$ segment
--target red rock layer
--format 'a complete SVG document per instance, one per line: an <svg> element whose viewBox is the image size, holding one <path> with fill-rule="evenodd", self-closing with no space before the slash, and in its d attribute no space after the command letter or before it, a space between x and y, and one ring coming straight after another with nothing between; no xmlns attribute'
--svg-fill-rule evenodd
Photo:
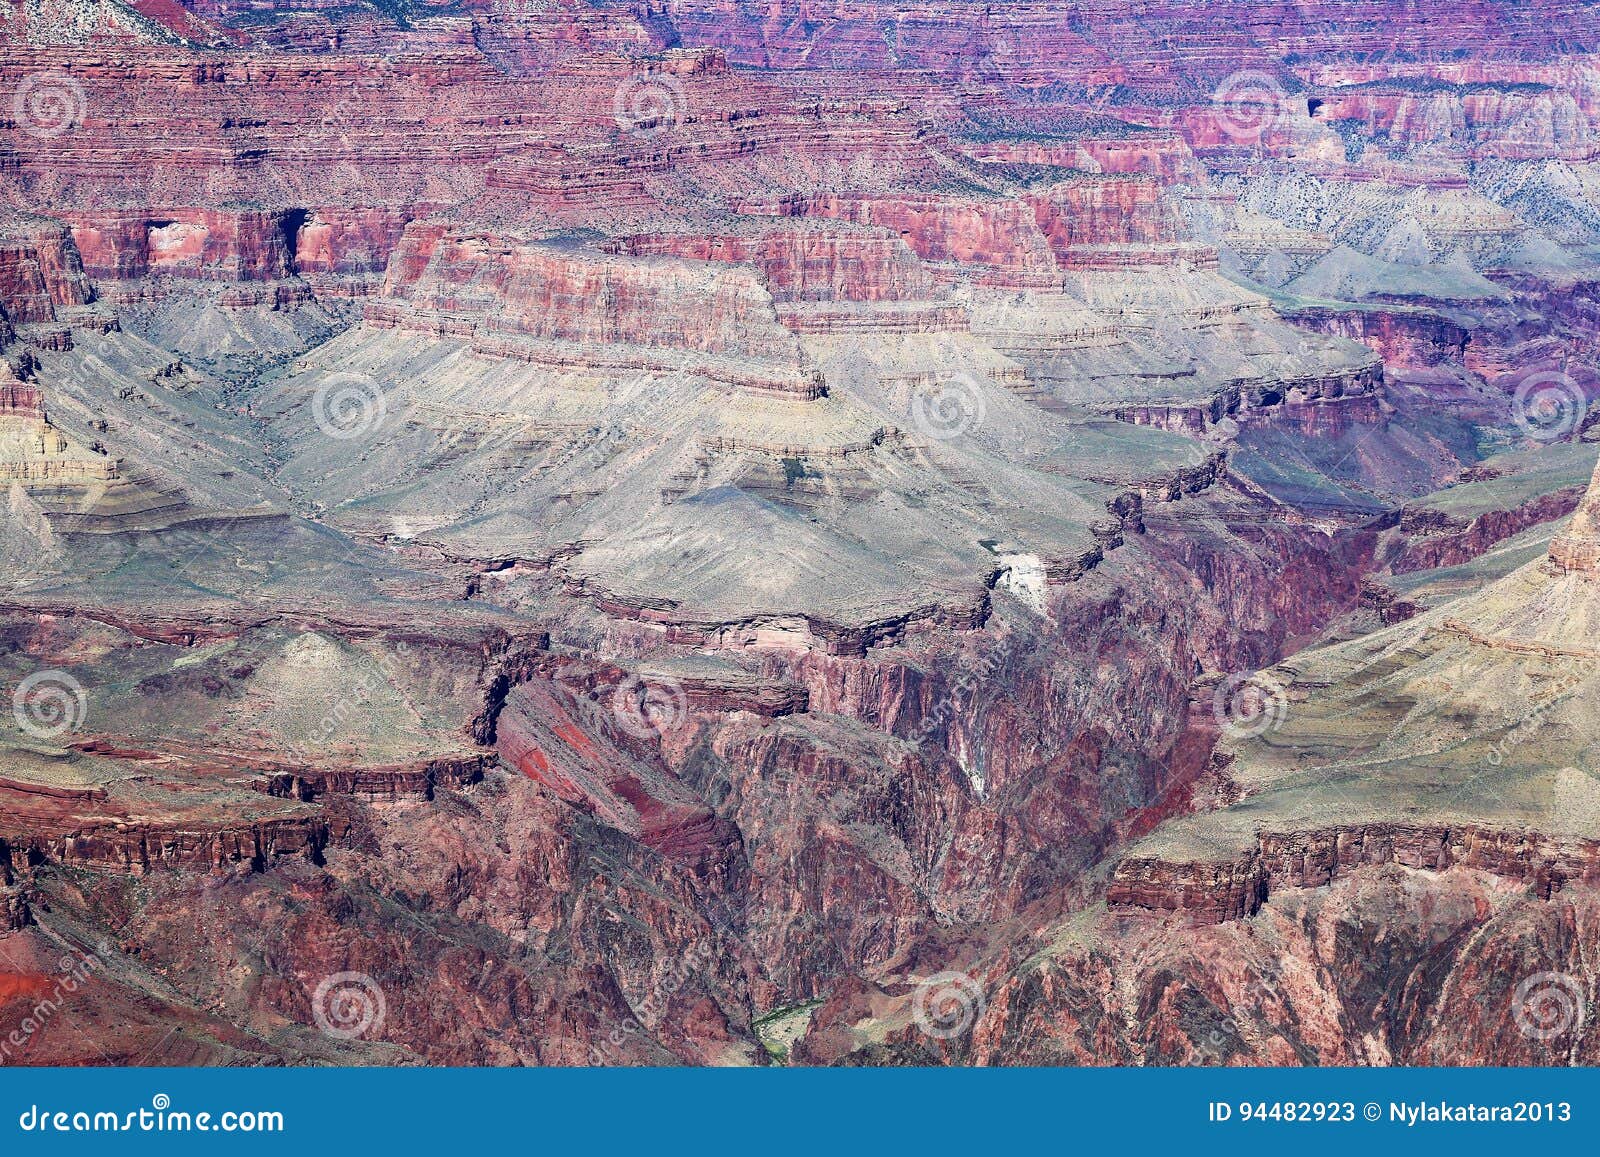
<svg viewBox="0 0 1600 1157"><path fill-rule="evenodd" d="M1430 86L1419 91L1404 81L1386 84L1382 80L1356 91L1339 90L1319 91L1318 119L1334 123L1352 121L1359 123L1367 134L1386 140L1392 147L1407 149L1429 147L1446 134L1473 158L1541 161L1554 158L1579 161L1593 159L1600 151L1600 144L1589 127L1600 104L1563 84L1548 68L1503 67L1475 78L1459 76L1456 87ZM1517 90L1518 84L1528 84L1528 90ZM1559 87L1545 88L1553 80Z"/></svg>
<svg viewBox="0 0 1600 1157"><path fill-rule="evenodd" d="M641 736L613 732L615 687L601 687L593 697L603 710L593 717L580 710L582 704L534 682L512 690L496 723L496 740L501 759L534 781L662 854L723 875L738 857L739 833L664 769L655 754L639 748ZM664 727L682 726L676 706L669 705ZM635 727L645 734L646 718L641 707Z"/></svg>
<svg viewBox="0 0 1600 1157"><path fill-rule="evenodd" d="M12 229L6 237L0 239L0 311L7 320L19 324L54 321L56 307L83 305L91 299L92 293L76 251L66 230L52 222L43 222L34 227Z"/></svg>
<svg viewBox="0 0 1600 1157"><path fill-rule="evenodd" d="M1483 67L1600 46L1600 19L1582 0L1533 0L1528 4L1473 0L1459 4L1399 6L1385 0L1306 4L1269 0L1238 0L1223 23L1211 0L1178 0L1155 7L1132 0L1085 0L1065 5L1038 0L978 8L943 0L907 5L884 0L858 0L844 5L818 0L791 0L774 8L748 9L730 0L666 0L660 15L684 42L722 46L737 63L769 67L917 71L948 77L986 76L1028 91L1071 80L1088 87L1116 83L1158 92L1186 79L1221 76L1292 52L1358 69L1364 61L1431 60L1447 44Z"/></svg>
<svg viewBox="0 0 1600 1157"><path fill-rule="evenodd" d="M828 194L739 205L740 212L830 218L878 226L898 234L923 260L938 264L980 265L1050 277L1056 269L1046 237L1040 229L1032 207L1019 201L963 199L931 196L900 195L888 197L843 196Z"/></svg>
<svg viewBox="0 0 1600 1157"><path fill-rule="evenodd" d="M180 207L65 213L83 270L97 280L135 280L153 275L226 282L276 281L300 275L329 288L355 275L381 275L411 215L410 210L329 208L285 211L225 210Z"/></svg>
<svg viewBox="0 0 1600 1157"><path fill-rule="evenodd" d="M1211 248L1186 242L1184 229L1157 180L1139 176L1077 176L1015 199L976 199L907 195L877 197L825 195L741 204L741 212L831 218L869 224L895 231L925 262L980 267L980 280L999 285L1053 285L1061 270L1127 268L1181 261L1214 267L1217 258Z"/></svg>
<svg viewBox="0 0 1600 1157"><path fill-rule="evenodd" d="M193 828L123 823L89 824L56 834L22 832L0 836L0 862L16 871L42 862L144 871L157 867L211 868L243 863L259 868L282 856L302 856L317 860L328 840L327 824L318 817L270 819L218 827Z"/></svg>
<svg viewBox="0 0 1600 1157"><path fill-rule="evenodd" d="M479 782L489 761L486 755L437 759L406 765L325 769L300 769L271 772L257 784L267 794L284 798L312 801L329 794L358 796L369 800L409 798L431 799L439 787L460 788Z"/></svg>
<svg viewBox="0 0 1600 1157"><path fill-rule="evenodd" d="M1281 889L1322 887L1362 866L1388 864L1437 871L1459 866L1484 871L1528 885L1546 897L1573 882L1600 882L1600 843L1539 834L1465 826L1376 823L1306 832L1260 833L1256 849L1230 861L1170 861L1132 856L1118 864L1107 892L1107 904L1114 910L1172 913L1202 924L1245 918L1257 912L1271 893Z"/></svg>
<svg viewBox="0 0 1600 1157"><path fill-rule="evenodd" d="M1160 184L1148 178L1119 177L1111 178L1079 178L1052 186L1049 190L1027 196L1037 224L1062 265L1070 268L1076 248L1106 245L1155 245L1184 239L1177 217L1165 200Z"/></svg>
<svg viewBox="0 0 1600 1157"><path fill-rule="evenodd" d="M670 256L694 260L752 265L759 269L776 302L879 302L927 299L938 292L934 280L900 237L860 230L799 229L768 228L755 236L698 233L630 235L607 248L633 256Z"/></svg>
<svg viewBox="0 0 1600 1157"><path fill-rule="evenodd" d="M1403 310L1303 308L1284 313L1287 320L1319 332L1360 341L1379 354L1389 368L1417 368L1464 360L1470 335L1464 327L1438 314L1417 310Z"/></svg>
<svg viewBox="0 0 1600 1157"><path fill-rule="evenodd" d="M1180 135L1151 132L1123 139L1095 136L1065 142L1023 137L974 140L954 139L955 148L981 163L993 165L1020 165L1067 169L1083 169L1108 174L1141 174L1155 177L1165 184L1202 183L1204 172Z"/></svg>
<svg viewBox="0 0 1600 1157"><path fill-rule="evenodd" d="M152 209L128 211L100 211L65 215L87 272L96 279L131 280L154 274L222 281L260 281L286 278L292 274L292 259L283 216L272 212L193 209Z"/></svg>
<svg viewBox="0 0 1600 1157"><path fill-rule="evenodd" d="M414 224L406 229L383 286L383 298L367 307L368 322L429 333L470 336L483 352L540 361L615 361L592 347L621 347L635 351L647 366L650 350L659 358L701 355L694 366L708 375L754 388L815 398L821 390L816 373L807 370L796 338L779 324L772 299L750 270L708 268L581 252L498 235L456 231L447 226Z"/></svg>
<svg viewBox="0 0 1600 1157"><path fill-rule="evenodd" d="M1399 554L1390 560L1389 571L1395 574L1459 565L1481 556L1496 544L1536 525L1565 516L1577 508L1584 494L1582 489L1574 487L1556 491L1510 509L1487 511L1465 524L1431 509L1419 515L1409 511L1401 515L1400 530L1409 536Z"/></svg>
<svg viewBox="0 0 1600 1157"><path fill-rule="evenodd" d="M18 417L43 422L46 418L42 392L36 387L18 384L0 385L0 417Z"/></svg>

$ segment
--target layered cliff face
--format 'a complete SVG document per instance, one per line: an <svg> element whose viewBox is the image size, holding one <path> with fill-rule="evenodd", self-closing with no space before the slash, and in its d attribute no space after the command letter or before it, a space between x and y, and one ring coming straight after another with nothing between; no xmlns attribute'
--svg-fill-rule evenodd
<svg viewBox="0 0 1600 1157"><path fill-rule="evenodd" d="M1595 1060L1592 1026L1529 1017L1591 996L1596 853L1593 735L1596 330L1595 9L1578 3L1366 4L1096 4L560 5L125 5L29 5L0 73L0 516L0 898L0 1030L19 1025L65 944L86 959L80 1034L30 1034L28 1062L717 1063L1554 1063ZM371 1013L354 1029L329 1022L333 984Z"/></svg>

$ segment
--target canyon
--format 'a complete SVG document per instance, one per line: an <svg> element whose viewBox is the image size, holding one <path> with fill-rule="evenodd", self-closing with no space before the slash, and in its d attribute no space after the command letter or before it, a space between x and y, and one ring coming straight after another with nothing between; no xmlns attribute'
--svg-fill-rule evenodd
<svg viewBox="0 0 1600 1157"><path fill-rule="evenodd" d="M28 0L0 25L0 682L0 1032L19 1026L60 958L97 966L15 1060L30 1064L1596 1064L1600 842L1594 702L1600 658L1600 69L1600 9L1571 0L1399 4L1344 0L1206 0L884 4L427 0L364 4ZM1554 975L1573 1015L1550 1032L1527 1014Z"/></svg>

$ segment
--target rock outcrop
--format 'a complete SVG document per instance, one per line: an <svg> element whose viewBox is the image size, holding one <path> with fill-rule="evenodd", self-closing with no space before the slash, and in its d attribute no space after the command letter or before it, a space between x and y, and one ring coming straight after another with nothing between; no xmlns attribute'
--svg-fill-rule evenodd
<svg viewBox="0 0 1600 1157"><path fill-rule="evenodd" d="M1391 864L1435 873L1459 867L1482 871L1527 888L1545 900L1569 885L1592 885L1600 875L1600 841L1562 840L1537 833L1485 829L1376 824L1303 832L1262 832L1255 850L1237 860L1218 863L1202 861L1175 863L1134 857L1120 862L1105 895L1111 909L1176 915L1203 924L1253 917L1270 897L1283 889L1323 887L1364 867Z"/></svg>
<svg viewBox="0 0 1600 1157"><path fill-rule="evenodd" d="M1596 472L1585 495L1579 503L1566 530L1552 540L1549 552L1550 567L1559 573L1600 574L1600 465L1597 465Z"/></svg>

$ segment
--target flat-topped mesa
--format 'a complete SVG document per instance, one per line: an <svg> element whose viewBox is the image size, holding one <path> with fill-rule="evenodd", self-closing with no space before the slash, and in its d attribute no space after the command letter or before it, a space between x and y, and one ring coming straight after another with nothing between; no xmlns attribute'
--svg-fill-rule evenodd
<svg viewBox="0 0 1600 1157"><path fill-rule="evenodd" d="M329 823L319 811L307 805L250 794L219 783L216 777L188 777L171 765L158 784L133 771L133 765L98 755L40 755L24 749L0 749L4 774L0 776L0 883L8 883L39 865L48 864L143 872L158 867L196 869L245 864L259 871L282 856L303 856L317 862L330 838Z"/></svg>
<svg viewBox="0 0 1600 1157"><path fill-rule="evenodd" d="M1546 568L1557 574L1580 573L1588 575L1600 575L1600 465L1598 463L1588 489L1566 530L1552 539Z"/></svg>
<svg viewBox="0 0 1600 1157"><path fill-rule="evenodd" d="M332 768L300 767L268 771L252 783L255 789L271 796L310 802L327 795L354 795L370 801L388 801L410 798L432 800L438 788L459 789L480 782L491 759L485 755L474 754L439 757L393 765Z"/></svg>
<svg viewBox="0 0 1600 1157"><path fill-rule="evenodd" d="M746 390L812 400L826 392L820 374L811 366L794 334L780 325L773 300L753 269L629 257L524 238L456 230L438 224L408 226L385 280L382 298L366 306L367 324L469 339L477 353L551 365L603 365L620 369L679 371L724 382Z"/></svg>
<svg viewBox="0 0 1600 1157"><path fill-rule="evenodd" d="M105 867L142 873L158 867L200 869L246 864L258 872L283 856L296 856L318 861L329 840L328 823L312 814L219 822L215 825L143 823L112 821L90 822L67 830L0 833L0 866L19 872L42 862L74 866Z"/></svg>

